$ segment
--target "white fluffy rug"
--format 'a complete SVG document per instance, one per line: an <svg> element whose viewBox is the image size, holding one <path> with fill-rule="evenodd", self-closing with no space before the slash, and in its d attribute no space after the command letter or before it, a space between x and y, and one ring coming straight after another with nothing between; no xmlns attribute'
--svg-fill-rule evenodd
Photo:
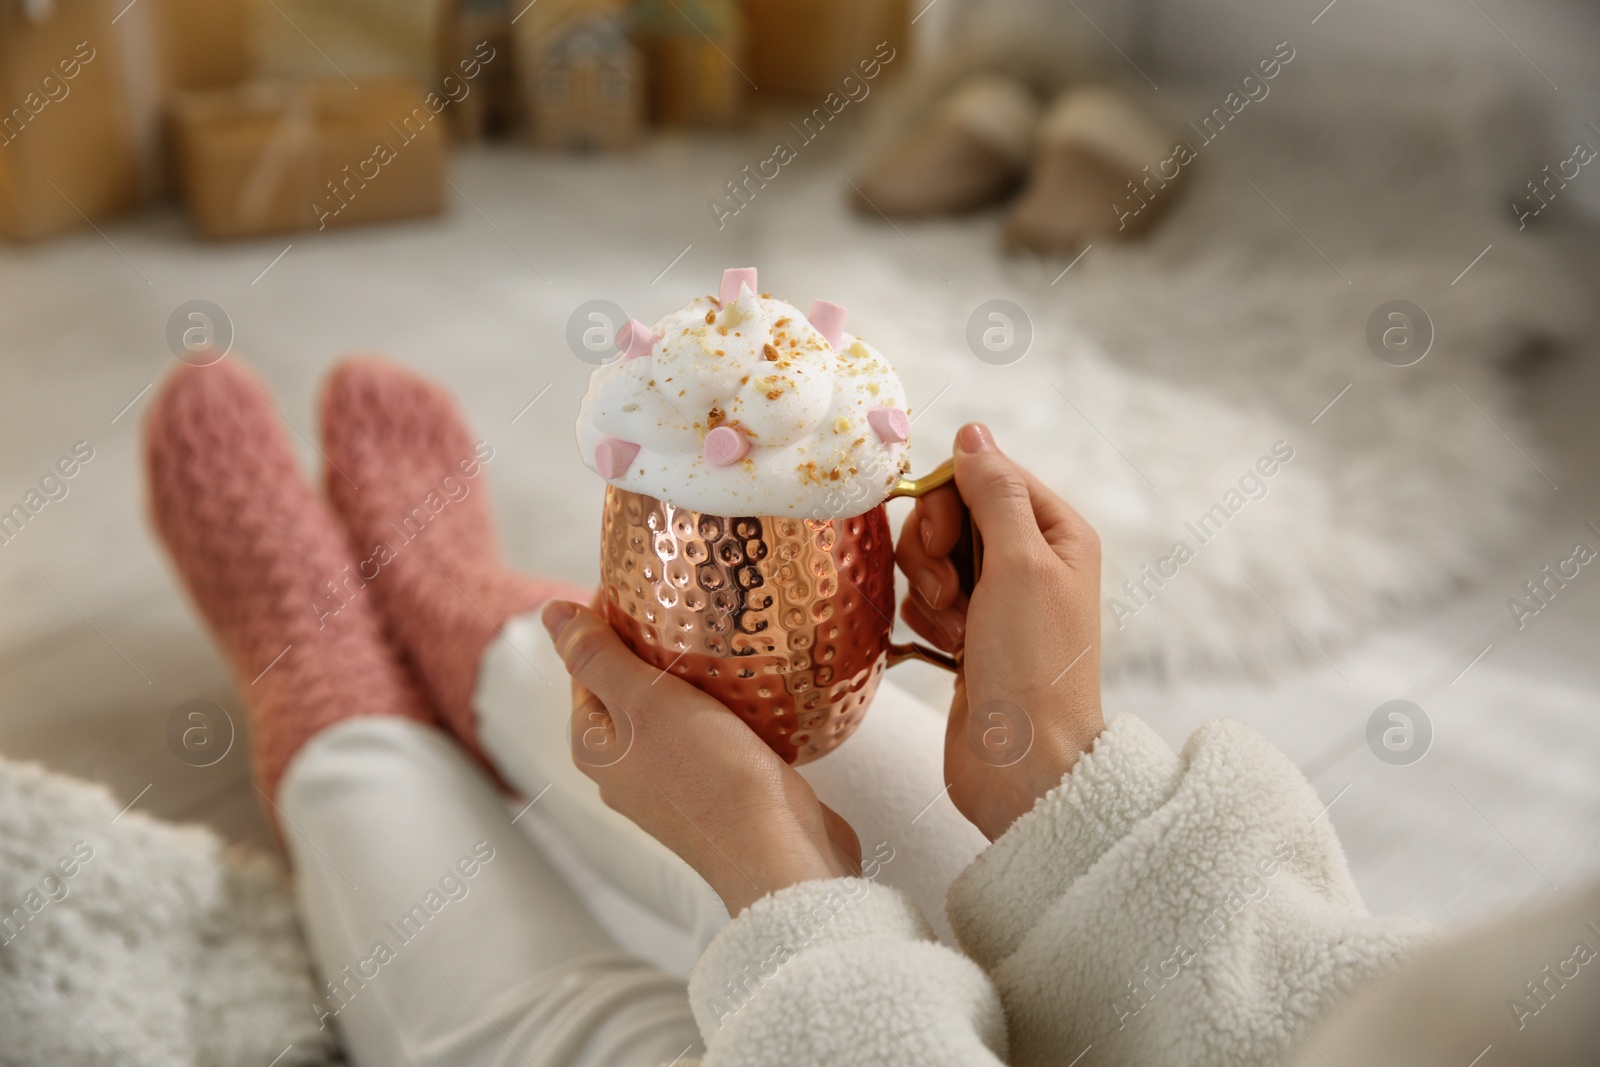
<svg viewBox="0 0 1600 1067"><path fill-rule="evenodd" d="M845 293L869 317L861 329L911 377L920 454L931 463L962 421L980 418L1098 526L1106 549L1104 590L1108 670L1252 670L1330 654L1397 610L1435 600L1512 543L1529 510L1559 476L1516 411L1514 382L1501 363L1525 348L1582 335L1586 311L1550 248L1514 226L1509 195L1545 162L1528 113L1507 100L1507 85L1480 71L1469 80L1434 71L1405 81L1316 83L1305 59L1284 68L1267 99L1248 105L1216 142L1203 146L1187 196L1145 244L1096 243L1078 262L997 261L995 219L889 228L865 240L834 204L835 189L816 187L804 241L768 230L758 260L783 263L786 288L801 294ZM963 346L967 317L979 303L999 296L1023 306L1036 332L1031 352L1014 366L988 366ZM1396 297L1419 303L1431 316L1437 339L1421 364L1399 369L1377 360L1364 339L1369 314ZM1222 101L1167 89L1151 102L1177 119L1199 118ZM1281 441L1294 456L1269 479L1240 481ZM1219 502L1231 513L1201 540L1190 525ZM1166 564L1163 585L1148 577L1184 541L1195 558Z"/></svg>
<svg viewBox="0 0 1600 1067"><path fill-rule="evenodd" d="M341 1064L330 1030L319 1030L311 1008L314 998L310 967L283 874L266 858L229 851L215 833L199 827L175 827L120 808L104 789L28 765L0 761L0 1065L141 1065L189 1067Z"/></svg>
<svg viewBox="0 0 1600 1067"><path fill-rule="evenodd" d="M764 287L806 305L816 295L847 303L853 326L895 360L913 400L915 466L937 464L962 420L979 418L1086 514L1103 534L1107 670L1256 672L1328 655L1399 611L1439 600L1517 538L1526 515L1559 476L1516 411L1516 384L1498 362L1540 339L1582 335L1586 313L1551 248L1514 225L1508 196L1549 159L1514 96L1485 69L1465 79L1434 71L1404 81L1318 82L1308 55L1284 67L1267 99L1249 105L1195 163L1192 188L1147 242L1124 247L1098 243L1074 265L1000 256L998 215L897 227L854 215L846 203L850 129L828 130L720 230L706 204L792 130L780 122L728 140L659 138L637 156L587 161L496 150L461 155L453 179L464 197L438 225L375 229L301 241L260 286L217 294L239 325L241 354L266 366L292 419L310 433L310 397L328 360L349 347L389 352L456 389L483 435L505 446L490 472L510 558L516 565L592 581L600 484L580 464L570 430L590 367L567 352L563 335L574 309L598 297L649 321L713 286L722 266L759 264ZM1364 339L1370 313L1397 297L1422 305L1437 330L1431 353L1409 369L1381 364ZM1034 323L1032 350L1017 364L992 367L973 356L965 340L972 311L994 297L1019 303ZM195 292L228 254L233 275L258 271L283 245L219 249L204 263L155 239L136 248ZM1295 454L1203 547L1185 525L1220 503L1280 440ZM1170 555L1182 538L1197 554L1142 605L1121 588ZM1158 104L1181 121L1221 102L1165 86ZM1113 615L1112 596L1138 611Z"/></svg>
<svg viewBox="0 0 1600 1067"><path fill-rule="evenodd" d="M172 217L145 216L108 232L153 283L144 287L94 233L43 248L14 277L80 277L100 313L72 315L82 297L42 284L15 310L15 347L52 354L52 366L88 366L127 332L139 349L83 389L55 384L38 409L75 413L56 433L124 406L172 363L160 339L174 307L199 295L225 306L237 330L236 352L266 372L311 464L312 396L328 364L343 350L383 351L450 384L481 433L501 448L490 474L509 557L517 566L592 581L601 484L578 461L571 427L590 367L565 349L568 318L587 301L606 298L649 321L713 286L722 266L759 264L765 287L804 304L819 295L849 304L852 324L897 362L916 408L914 460L924 470L941 460L960 421L981 417L1098 526L1107 550L1104 598L1125 597L1122 611L1107 607L1107 669L1236 671L1328 657L1384 619L1438 599L1517 539L1523 517L1552 493L1537 467L1562 480L1515 406L1516 384L1497 363L1539 339L1581 336L1586 312L1536 227L1517 232L1508 197L1556 156L1494 70L1322 82L1309 45L1195 162L1193 187L1145 244L1097 244L1074 265L999 256L997 216L896 227L852 215L844 199L850 128L829 129L722 230L705 205L791 131L781 120L742 136L658 138L632 157L577 159L499 147L463 152L452 162L452 210L440 220L273 239L199 248ZM1401 369L1378 362L1364 340L1370 313L1396 297L1417 302L1430 313L1438 336L1421 364ZM1035 326L1031 352L1014 366L988 366L966 349L967 321L979 303L999 296L1023 305ZM1281 440L1295 456L1202 547L1185 525L1241 493L1239 480ZM134 454L127 435L106 468L125 472L100 505L122 517L137 509ZM1197 554L1143 604L1121 589L1169 556L1182 538ZM1175 120L1200 117L1221 99L1167 85L1155 96ZM57 524L62 559L94 556L99 529ZM158 580L150 565L106 577L132 594Z"/></svg>

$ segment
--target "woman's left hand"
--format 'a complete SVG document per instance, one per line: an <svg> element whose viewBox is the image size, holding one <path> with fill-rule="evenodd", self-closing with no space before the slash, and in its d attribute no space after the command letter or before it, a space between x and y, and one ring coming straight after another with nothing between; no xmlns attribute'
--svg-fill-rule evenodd
<svg viewBox="0 0 1600 1067"><path fill-rule="evenodd" d="M609 625L595 612L569 601L553 601L541 615L573 680L572 747L575 764L600 786L602 799L680 856L710 884L733 916L767 894L800 882L861 874L861 851L856 834L844 819L820 802L809 784L724 705L678 677L649 666L629 651Z"/></svg>

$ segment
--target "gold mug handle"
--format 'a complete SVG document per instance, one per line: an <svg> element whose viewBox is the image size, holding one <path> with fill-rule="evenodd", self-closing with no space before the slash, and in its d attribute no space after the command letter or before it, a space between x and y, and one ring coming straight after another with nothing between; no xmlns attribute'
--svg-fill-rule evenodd
<svg viewBox="0 0 1600 1067"><path fill-rule="evenodd" d="M981 539L969 513L963 511L962 532L950 557L956 568L962 591L969 596L975 587L981 569L983 550ZM917 659L954 672L960 668L960 654L952 655L917 642L897 643L890 642L887 664L890 668L909 659ZM887 499L918 498L933 490L952 482L954 478L953 460L947 460L922 477L902 477L891 490Z"/></svg>

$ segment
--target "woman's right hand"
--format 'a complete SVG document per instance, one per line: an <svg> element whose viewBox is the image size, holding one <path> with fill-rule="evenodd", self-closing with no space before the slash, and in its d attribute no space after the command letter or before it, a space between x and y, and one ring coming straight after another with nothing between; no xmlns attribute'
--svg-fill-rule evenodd
<svg viewBox="0 0 1600 1067"><path fill-rule="evenodd" d="M920 497L902 529L895 556L911 587L901 611L911 629L948 651L963 653L947 728L945 774L955 806L991 840L995 839L1060 781L1104 729L1100 697L1100 549L1096 533L1080 515L1033 476L1000 452L988 427L973 422L959 430L954 449L955 483ZM964 510L969 512L985 547L981 574L970 599L962 593L950 556L960 535Z"/></svg>

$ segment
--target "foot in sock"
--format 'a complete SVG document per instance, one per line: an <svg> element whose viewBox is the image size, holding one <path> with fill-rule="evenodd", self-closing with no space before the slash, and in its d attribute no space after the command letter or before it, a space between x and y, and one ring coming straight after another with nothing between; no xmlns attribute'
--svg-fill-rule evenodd
<svg viewBox="0 0 1600 1067"><path fill-rule="evenodd" d="M492 446L474 439L449 395L439 386L391 364L371 358L343 362L330 376L321 407L329 493L365 563L357 581L381 603L392 629L439 709L441 720L481 759L473 700L482 655L506 621L556 597L588 598L586 593L563 583L528 578L507 570L498 553L484 480L484 465L493 459Z"/></svg>
<svg viewBox="0 0 1600 1067"><path fill-rule="evenodd" d="M270 803L287 764L312 736L334 723L357 716L392 715L432 724L432 709L385 636L375 601L357 597L328 612L329 584L357 562L341 526L301 473L275 410L256 377L233 360L205 367L183 366L165 385L144 428L149 510L158 533L191 596L225 652L249 709L253 767L257 783Z"/></svg>

